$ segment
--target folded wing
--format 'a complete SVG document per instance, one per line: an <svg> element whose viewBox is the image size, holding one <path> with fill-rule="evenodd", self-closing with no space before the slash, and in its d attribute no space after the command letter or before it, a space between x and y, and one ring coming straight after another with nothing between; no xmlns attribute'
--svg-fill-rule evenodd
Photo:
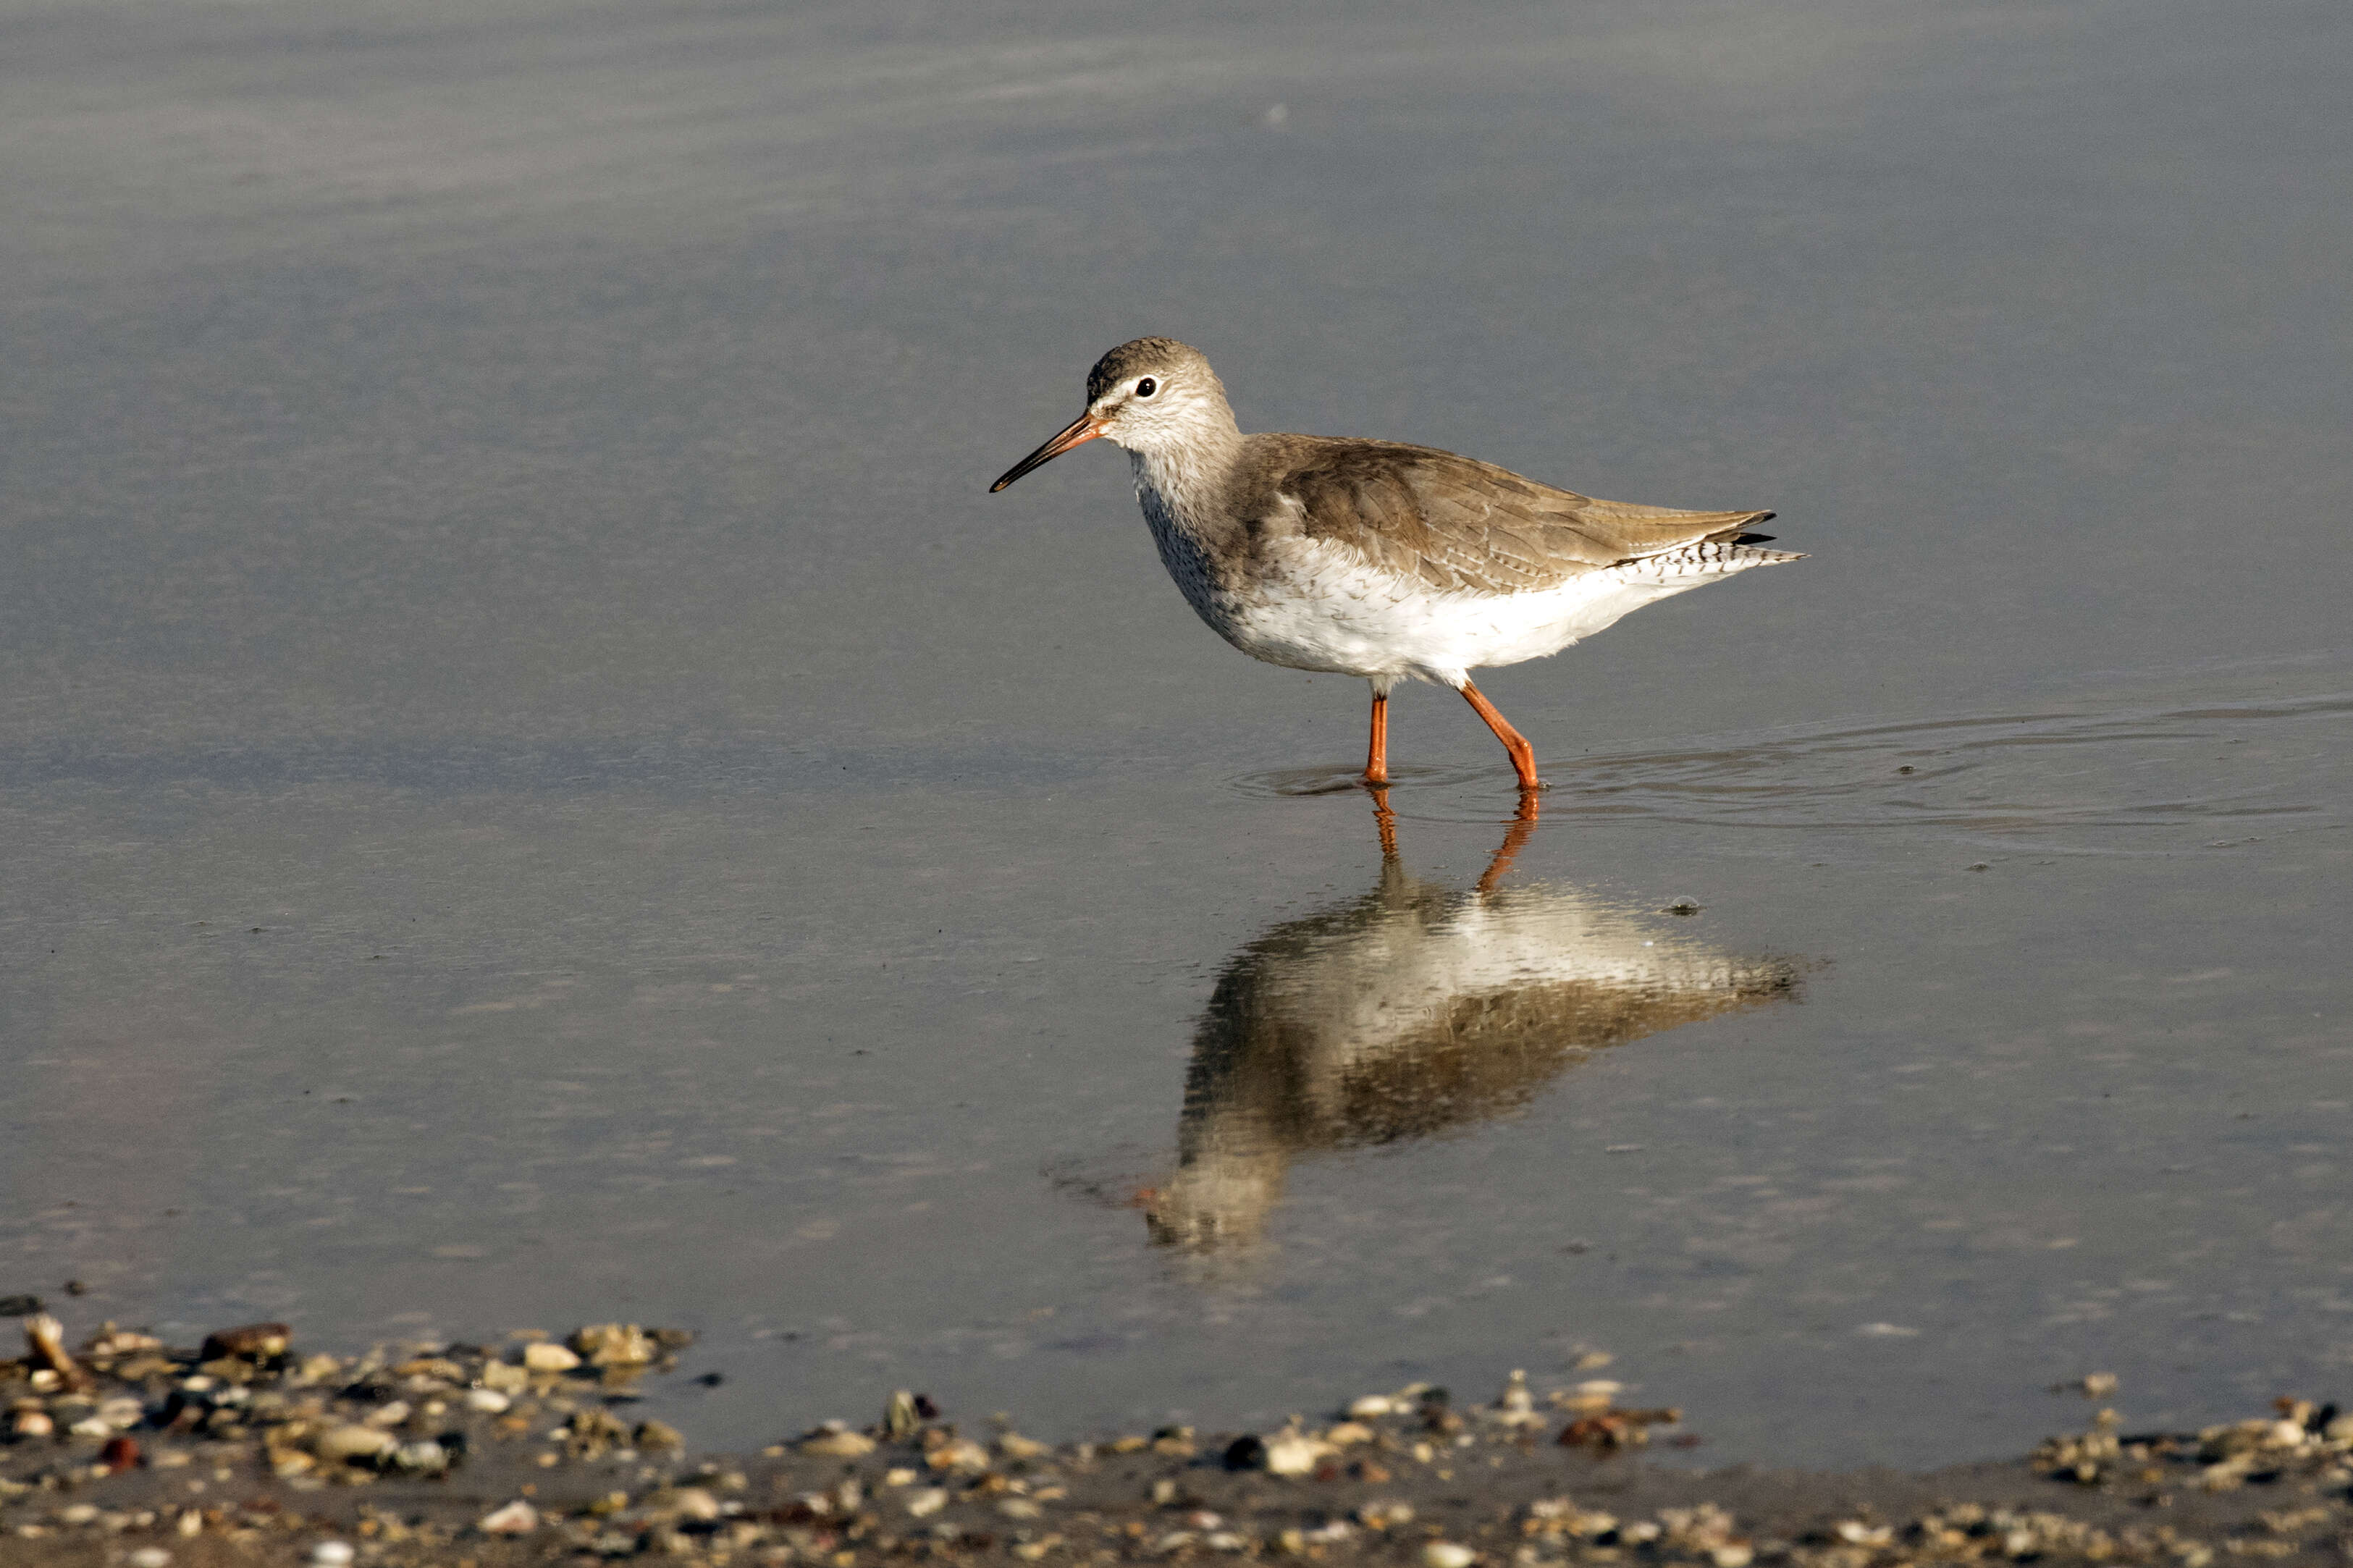
<svg viewBox="0 0 2353 1568"><path fill-rule="evenodd" d="M1251 499L1241 515L1261 517L1262 525L1348 546L1384 568L1421 578L1439 589L1504 594L1556 587L1577 576L1706 542L1750 542L1743 535L1775 514L1760 510L1694 511L1604 500L1542 485L1499 468L1440 450L1400 444L1297 437L1259 437L1271 460L1256 466L1268 492Z"/></svg>

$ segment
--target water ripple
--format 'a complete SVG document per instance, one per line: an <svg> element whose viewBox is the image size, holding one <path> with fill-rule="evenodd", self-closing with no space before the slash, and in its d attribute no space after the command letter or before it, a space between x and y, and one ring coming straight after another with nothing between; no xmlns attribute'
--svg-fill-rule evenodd
<svg viewBox="0 0 2353 1568"><path fill-rule="evenodd" d="M1609 818L1781 830L1939 829L1968 835L2021 835L2068 830L2262 826L2273 833L2341 826L2353 770L2353 694L2331 692L2301 699L2116 708L2055 708L1721 737L1709 745L1545 762L1544 823ZM1511 775L1500 763L1493 767L1400 769L1391 802L1400 815L1430 820L1484 821L1510 816ZM1238 789L1258 795L1319 794L1350 786L1347 774L1329 769L1253 773L1233 781Z"/></svg>

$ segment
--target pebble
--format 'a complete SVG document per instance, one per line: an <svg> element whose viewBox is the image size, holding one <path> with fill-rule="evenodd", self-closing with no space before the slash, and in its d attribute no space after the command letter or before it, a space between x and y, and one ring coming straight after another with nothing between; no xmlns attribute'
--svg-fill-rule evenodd
<svg viewBox="0 0 2353 1568"><path fill-rule="evenodd" d="M508 1395L491 1387L470 1389L466 1395L466 1405L473 1411L489 1414L504 1413L512 1402Z"/></svg>
<svg viewBox="0 0 2353 1568"><path fill-rule="evenodd" d="M590 1364L600 1368L646 1366L657 1360L661 1351L656 1342L637 1324L611 1323L581 1327L571 1337L571 1348Z"/></svg>
<svg viewBox="0 0 2353 1568"><path fill-rule="evenodd" d="M1477 1556L1472 1549L1460 1543L1442 1541L1433 1541L1425 1545L1421 1553L1421 1561L1426 1568L1470 1568Z"/></svg>
<svg viewBox="0 0 2353 1568"><path fill-rule="evenodd" d="M535 1342L525 1346L522 1354L522 1366L529 1371L560 1373L575 1370L582 1364L580 1357L565 1346L549 1342Z"/></svg>
<svg viewBox="0 0 2353 1568"><path fill-rule="evenodd" d="M321 1568L343 1568L355 1560L355 1550L350 1543L340 1540L322 1540L313 1545L309 1556L310 1562Z"/></svg>
<svg viewBox="0 0 2353 1568"><path fill-rule="evenodd" d="M529 1372L523 1365L491 1361L483 1365L479 1381L484 1389L513 1394L523 1391L529 1387Z"/></svg>
<svg viewBox="0 0 2353 1568"><path fill-rule="evenodd" d="M538 1511L529 1501L518 1499L483 1516L478 1522L477 1528L489 1534L520 1535L535 1530L540 1522Z"/></svg>
<svg viewBox="0 0 2353 1568"><path fill-rule="evenodd" d="M801 1441L797 1447L802 1454L824 1457L856 1458L871 1453L875 1446L872 1440L860 1434L845 1428L829 1430L822 1428Z"/></svg>
<svg viewBox="0 0 2353 1568"><path fill-rule="evenodd" d="M343 1370L343 1363L335 1357L328 1354L315 1354L304 1359L299 1370L299 1379L305 1383L322 1383L337 1377Z"/></svg>
<svg viewBox="0 0 2353 1568"><path fill-rule="evenodd" d="M313 1452L322 1459L348 1462L353 1460L374 1458L396 1447L398 1442L391 1434L375 1427L353 1423L332 1427L319 1436L313 1444Z"/></svg>
<svg viewBox="0 0 2353 1568"><path fill-rule="evenodd" d="M942 1510L949 1500L949 1494L944 1488L933 1487L915 1489L906 1494L905 1506L909 1515L919 1518L927 1517Z"/></svg>
<svg viewBox="0 0 2353 1568"><path fill-rule="evenodd" d="M393 1461L404 1470L418 1473L435 1473L447 1468L449 1461L448 1452L439 1442L427 1439L400 1446L393 1453Z"/></svg>
<svg viewBox="0 0 2353 1568"><path fill-rule="evenodd" d="M959 1439L942 1444L931 1449L926 1456L926 1464L934 1470L959 1469L978 1472L988 1468L989 1459L986 1449L967 1439Z"/></svg>
<svg viewBox="0 0 2353 1568"><path fill-rule="evenodd" d="M97 1417L116 1430L125 1430L139 1425L144 1418L144 1408L142 1399L127 1395L118 1395L102 1400L97 1407Z"/></svg>
<svg viewBox="0 0 2353 1568"><path fill-rule="evenodd" d="M288 1324L274 1321L251 1323L213 1332L205 1340L199 1355L200 1362L231 1359L260 1361L282 1356L290 1346L291 1330Z"/></svg>
<svg viewBox="0 0 2353 1568"><path fill-rule="evenodd" d="M649 1419L639 1424L634 1432L632 1440L638 1449L651 1453L677 1451L685 1447L683 1435L676 1428L659 1420Z"/></svg>
<svg viewBox="0 0 2353 1568"><path fill-rule="evenodd" d="M1397 1405L1388 1395L1375 1394L1363 1396L1353 1401L1347 1408L1346 1415L1353 1420L1368 1420L1397 1413Z"/></svg>
<svg viewBox="0 0 2353 1568"><path fill-rule="evenodd" d="M1265 1440L1265 1467L1269 1473L1282 1476L1297 1476L1312 1473L1319 1461L1335 1451L1329 1444L1294 1433L1286 1433Z"/></svg>
<svg viewBox="0 0 2353 1568"><path fill-rule="evenodd" d="M79 1388L87 1387L90 1380L65 1348L63 1324L54 1315L43 1312L24 1318L22 1325L31 1360L38 1368L32 1377L37 1389L45 1386L39 1373L50 1373L53 1378L46 1386L66 1385Z"/></svg>
<svg viewBox="0 0 2353 1568"><path fill-rule="evenodd" d="M679 1516L699 1521L709 1521L721 1517L722 1505L712 1493L702 1488L690 1487L677 1489L670 1498L670 1504Z"/></svg>
<svg viewBox="0 0 2353 1568"><path fill-rule="evenodd" d="M166 1568L172 1560L171 1552L161 1548L150 1546L137 1549L130 1552L125 1559L128 1568Z"/></svg>

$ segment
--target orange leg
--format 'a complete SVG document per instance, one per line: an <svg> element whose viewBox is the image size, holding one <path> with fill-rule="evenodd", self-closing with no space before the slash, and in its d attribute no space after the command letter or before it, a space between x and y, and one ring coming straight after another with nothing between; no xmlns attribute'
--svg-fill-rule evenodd
<svg viewBox="0 0 2353 1568"><path fill-rule="evenodd" d="M1478 690L1474 684L1466 679L1460 691L1502 742L1512 759L1523 792L1543 787L1536 774L1532 746Z"/></svg>
<svg viewBox="0 0 2353 1568"><path fill-rule="evenodd" d="M1367 758L1363 782L1376 785L1387 784L1388 780L1387 763L1388 722L1388 693L1376 689L1372 698L1370 727Z"/></svg>

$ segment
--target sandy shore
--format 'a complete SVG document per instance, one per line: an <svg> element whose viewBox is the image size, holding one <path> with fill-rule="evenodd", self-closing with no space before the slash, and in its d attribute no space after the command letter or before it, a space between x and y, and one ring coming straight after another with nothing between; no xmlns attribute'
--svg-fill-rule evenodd
<svg viewBox="0 0 2353 1568"><path fill-rule="evenodd" d="M1606 1378L1537 1391L1514 1375L1491 1401L1425 1388L1343 1397L1324 1416L1274 1432L1216 1434L1175 1428L1054 1445L896 1393L864 1430L829 1423L743 1457L696 1454L687 1435L628 1415L638 1384L670 1368L690 1336L616 1324L487 1346L411 1344L357 1358L302 1352L283 1325L243 1325L182 1350L108 1325L72 1345L53 1317L26 1317L26 1355L0 1364L0 1565L92 1563L142 1568L260 1563L499 1565L665 1556L723 1563L860 1568L902 1558L1070 1563L1270 1557L1458 1568L1600 1563L1861 1568L1919 1562L2121 1562L2205 1568L2225 1558L2338 1563L2353 1553L2353 1419L2301 1401L2197 1433L2136 1433L2107 1414L2018 1459L1921 1474L1684 1470L1644 1462L1646 1446L1674 1441L1679 1411L1620 1409Z"/></svg>

